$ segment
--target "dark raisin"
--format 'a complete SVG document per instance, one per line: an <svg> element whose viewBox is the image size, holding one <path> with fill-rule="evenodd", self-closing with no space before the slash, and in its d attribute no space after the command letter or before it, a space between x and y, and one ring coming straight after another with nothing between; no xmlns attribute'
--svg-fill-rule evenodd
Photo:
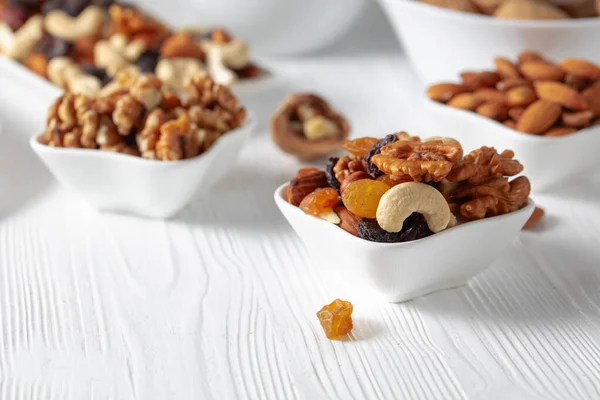
<svg viewBox="0 0 600 400"><path fill-rule="evenodd" d="M378 178L380 176L384 174L371 162L371 158L375 155L380 153L383 146L396 142L398 139L395 134L391 134L381 139L374 145L370 151L365 154L364 159L366 168L366 172L374 179Z"/></svg>
<svg viewBox="0 0 600 400"><path fill-rule="evenodd" d="M91 0L64 0L61 9L71 16L74 17L78 16L83 10L91 4Z"/></svg>
<svg viewBox="0 0 600 400"><path fill-rule="evenodd" d="M66 56L72 49L72 44L65 40L54 36L45 31L42 37L36 46L37 51L45 55L48 59L52 59L56 57Z"/></svg>
<svg viewBox="0 0 600 400"><path fill-rule="evenodd" d="M364 239L375 242L390 243L408 242L426 237L432 234L427 225L423 216L418 213L413 213L405 220L401 231L396 233L391 233L383 230L375 219L371 219L361 218L358 224L358 228L359 236Z"/></svg>
<svg viewBox="0 0 600 400"><path fill-rule="evenodd" d="M46 15L52 11L57 10L61 10L63 6L64 0L47 0L42 6L41 8L42 14Z"/></svg>
<svg viewBox="0 0 600 400"><path fill-rule="evenodd" d="M330 157L327 166L325 170L326 175L329 186L333 188L339 192L340 190L340 183L337 179L333 170L336 164L339 160L339 158L337 157Z"/></svg>
<svg viewBox="0 0 600 400"><path fill-rule="evenodd" d="M41 0L9 0L8 3L10 5L14 5L31 9L39 9L40 6L42 2Z"/></svg>
<svg viewBox="0 0 600 400"><path fill-rule="evenodd" d="M136 65L140 68L142 72L147 73L154 73L155 68L158 63L159 57L159 53L155 51L145 51L139 58L136 62Z"/></svg>
<svg viewBox="0 0 600 400"><path fill-rule="evenodd" d="M439 191L439 190L441 183L441 182L430 181L428 182L423 182L426 184L434 188Z"/></svg>
<svg viewBox="0 0 600 400"><path fill-rule="evenodd" d="M115 2L112 0L93 0L92 3L93 4L95 5L103 8L107 8Z"/></svg>
<svg viewBox="0 0 600 400"><path fill-rule="evenodd" d="M7 4L1 12L0 15L0 19L6 23L10 28L14 32L15 32L24 25L28 18L30 17L31 13L27 8L19 5L11 4Z"/></svg>
<svg viewBox="0 0 600 400"><path fill-rule="evenodd" d="M100 79L103 83L104 86L112 80L110 76L106 73L105 69L89 64L82 64L81 66L84 72L88 74L96 77Z"/></svg>

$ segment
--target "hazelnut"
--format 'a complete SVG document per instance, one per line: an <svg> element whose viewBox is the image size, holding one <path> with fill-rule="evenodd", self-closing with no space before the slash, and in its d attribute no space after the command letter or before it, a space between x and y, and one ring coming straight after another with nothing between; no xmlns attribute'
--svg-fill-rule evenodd
<svg viewBox="0 0 600 400"><path fill-rule="evenodd" d="M341 115L332 110L328 103L320 97L312 94L293 94L285 98L271 119L271 133L273 140L283 151L296 156L302 160L308 160L321 158L340 149L343 142L349 135L350 129L348 121Z"/></svg>

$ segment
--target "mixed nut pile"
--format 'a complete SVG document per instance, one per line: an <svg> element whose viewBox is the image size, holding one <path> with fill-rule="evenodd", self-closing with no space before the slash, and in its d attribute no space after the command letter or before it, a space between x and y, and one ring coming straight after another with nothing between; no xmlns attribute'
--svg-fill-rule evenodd
<svg viewBox="0 0 600 400"><path fill-rule="evenodd" d="M540 20L547 20L577 18L587 18L600 16L600 0L583 0L560 2L554 2L550 0L419 0L425 3L437 6L465 12L488 15L498 18L503 19Z"/></svg>
<svg viewBox="0 0 600 400"><path fill-rule="evenodd" d="M451 107L472 111L502 123L508 127L520 132L551 137L567 135L592 125L600 125L600 66L579 58L566 58L557 65L545 59L538 53L527 51L519 54L517 64L501 56L494 59L496 71L470 72L462 72L462 83L441 83L430 86L427 90L428 97L435 101L444 103Z"/></svg>
<svg viewBox="0 0 600 400"><path fill-rule="evenodd" d="M173 32L166 25L135 6L116 3L110 0L0 0L0 52L9 57L22 63L36 73L48 79L58 86L78 94L93 95L114 78L117 73L125 69L134 69L142 73L154 73L166 85L173 89L181 89L197 74L208 74L219 84L230 85L238 79L257 77L261 70L249 61L247 44L241 40L233 38L222 29L184 29Z"/></svg>
<svg viewBox="0 0 600 400"><path fill-rule="evenodd" d="M287 188L286 197L288 202L298 207L308 214L328 221L356 236L370 241L392 243L416 240L444 230L457 224L457 220L468 221L509 213L518 210L527 204L531 185L527 177L520 176L510 181L509 177L519 174L524 168L514 157L514 153L508 150L498 153L494 148L482 147L465 156L459 142L451 138L434 137L422 140L402 132L389 135L382 139L367 137L346 141L342 147L350 153L340 158L330 158L325 171L314 168L301 169Z"/></svg>
<svg viewBox="0 0 600 400"><path fill-rule="evenodd" d="M321 158L340 149L343 142L348 136L350 132L350 125L345 117L332 109L330 105L322 98L314 94L291 94L284 99L271 119L271 133L273 140L283 151L296 156L301 160L308 160Z"/></svg>
<svg viewBox="0 0 600 400"><path fill-rule="evenodd" d="M113 81L93 97L68 91L56 100L48 112L45 132L37 139L40 143L55 147L86 148L122 153L155 160L173 161L194 157L208 150L220 136L240 126L246 120L246 111L227 87L217 84L209 76L197 76L187 83L182 94L169 89L154 74L137 74L127 70L118 73Z"/></svg>

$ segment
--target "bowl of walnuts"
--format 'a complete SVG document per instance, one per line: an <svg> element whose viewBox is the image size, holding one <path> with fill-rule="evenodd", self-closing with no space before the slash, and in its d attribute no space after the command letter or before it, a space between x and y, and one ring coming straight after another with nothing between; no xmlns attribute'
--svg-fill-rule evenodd
<svg viewBox="0 0 600 400"><path fill-rule="evenodd" d="M567 57L582 57L594 62L600 62L600 41L592 39L600 36L600 6L592 0L579 0L556 2L545 0L380 0L395 31L417 73L426 84L452 79L461 72L465 65L475 68L485 68L497 54L516 54L525 49L537 51L553 59L561 59Z"/></svg>
<svg viewBox="0 0 600 400"><path fill-rule="evenodd" d="M391 302L405 301L421 295L463 284L490 265L518 233L533 213L535 206L529 197L530 185L528 178L521 174L523 167L511 150L497 151L493 148L482 147L465 155L461 144L452 138L436 137L422 140L402 132L379 139L368 137L345 141L344 148L349 154L339 158L331 158L325 169L304 168L289 182L279 187L274 194L275 203L303 241L319 266L336 270L353 285L377 293Z"/></svg>
<svg viewBox="0 0 600 400"><path fill-rule="evenodd" d="M57 99L49 110L44 131L31 136L30 145L43 162L63 186L79 194L99 210L129 213L152 218L167 218L178 212L196 196L210 194L211 186L233 168L238 155L254 126L253 120L227 87L216 84L208 76L198 76L186 85L185 92L181 94L164 89L156 75L144 74L131 76L122 73L95 98L68 91Z"/></svg>

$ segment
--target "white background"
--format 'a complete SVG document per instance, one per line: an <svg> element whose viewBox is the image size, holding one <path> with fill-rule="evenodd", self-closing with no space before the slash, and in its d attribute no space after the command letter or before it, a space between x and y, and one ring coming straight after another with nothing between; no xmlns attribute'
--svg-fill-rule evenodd
<svg viewBox="0 0 600 400"><path fill-rule="evenodd" d="M566 185L554 194L534 197L549 213L535 232L523 232L491 268L460 289L444 291L402 304L391 304L357 293L346 298L355 304L355 328L348 340L335 342L325 339L314 313L344 290L340 282L328 281L271 201L274 188L291 177L301 165L275 148L268 135L267 118L287 92L304 90L320 92L352 120L354 136L381 136L401 129L422 135L445 134L429 131L420 109L423 91L379 13L373 10L339 46L304 59L261 60L274 77L239 88L245 104L262 119L235 170L203 200L196 201L171 221L151 221L128 216L100 214L59 186L27 147L28 136L41 129L49 99L34 84L26 85L5 71L0 71L0 120L4 126L0 140L0 399L466 399L600 399L600 181L577 187Z"/></svg>

